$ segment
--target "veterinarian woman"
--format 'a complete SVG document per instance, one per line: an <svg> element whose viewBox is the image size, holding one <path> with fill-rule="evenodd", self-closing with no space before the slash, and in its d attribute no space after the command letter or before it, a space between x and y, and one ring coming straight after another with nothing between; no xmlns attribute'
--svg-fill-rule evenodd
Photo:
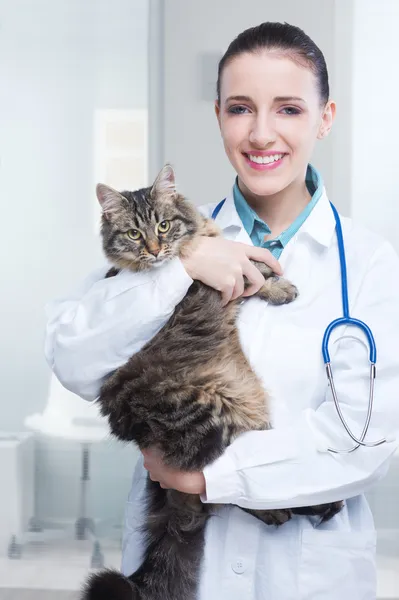
<svg viewBox="0 0 399 600"><path fill-rule="evenodd" d="M249 261L255 246L261 247L263 260L278 271L277 258L285 276L297 285L301 294L294 303L274 308L253 297L242 306L238 324L245 352L271 394L273 431L247 432L232 443L224 455L201 473L173 472L162 465L162 457L151 451L137 465L127 507L122 571L130 575L140 564L142 542L138 528L141 522L146 469L162 486L202 495L203 501L227 505L208 524L199 600L372 600L376 599L375 534L371 513L363 494L385 474L397 445L399 426L399 261L390 244L345 218L342 223L347 265L350 315L367 323L373 332L378 352L373 414L366 440L388 439L375 447L361 446L352 452L334 453L330 449L349 450L354 444L338 418L320 350L326 325L342 315L342 279L335 218L320 175L310 164L314 145L331 132L336 106L330 99L327 70L322 53L302 31L289 25L266 23L242 33L232 42L220 64L216 113L227 156L238 176L225 202L209 197L204 213L214 216L226 239L205 239L183 263L178 258L149 273L134 274L123 272L115 278L103 279L107 267L92 275L79 291L49 306L46 353L49 364L65 386L88 401L97 398L103 378L123 363L160 329L195 278L221 291L225 302L242 294L244 273L251 279L250 296L262 283ZM336 391L343 415L356 438L361 436L368 408L370 367L366 335L359 329L344 327L333 330L329 346ZM332 519L320 525L316 517L296 516L281 527L266 526L238 507L269 509L308 506L345 499L343 510Z"/></svg>

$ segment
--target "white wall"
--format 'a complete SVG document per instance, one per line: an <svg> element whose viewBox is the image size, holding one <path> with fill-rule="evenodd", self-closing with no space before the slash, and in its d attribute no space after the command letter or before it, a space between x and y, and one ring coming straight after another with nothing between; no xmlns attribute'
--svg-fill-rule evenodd
<svg viewBox="0 0 399 600"><path fill-rule="evenodd" d="M1 375L0 430L22 430L25 416L44 409L50 373L44 360L43 345L45 322L44 306L47 301L72 288L101 261L100 243L94 234L93 117L95 109L126 109L147 107L147 0L56 0L2 0L0 4L0 183L1 217L0 371ZM72 446L63 447L43 441L39 444L38 457L39 508L44 515L57 510L75 512L77 503L72 491L79 477L79 456L72 454ZM130 478L132 465L110 453L118 467L111 475ZM103 505L113 499L96 496Z"/></svg>
<svg viewBox="0 0 399 600"><path fill-rule="evenodd" d="M349 212L349 199L340 192L346 188L350 179L350 147L348 131L346 125L346 106L350 100L350 95L342 92L342 87L349 93L350 77L347 61L340 61L340 68L336 69L336 62L349 46L351 17L350 1L332 0L282 0L275 2L264 0L252 0L245 8L242 0L203 0L199 2L188 2L184 0L166 0L165 4L164 63L164 158L175 165L180 188L197 203L209 202L221 198L229 191L233 181L234 173L225 157L211 100L203 100L201 96L201 59L204 54L221 57L230 42L240 31L265 21L285 21L300 26L311 36L324 52L329 68L333 96L337 93L342 103L333 136L318 144L313 163L321 169L331 197L343 212ZM340 177L335 177L334 156L340 147ZM215 63L214 84L217 75Z"/></svg>
<svg viewBox="0 0 399 600"><path fill-rule="evenodd" d="M0 7L1 34L0 39L0 154L1 158L0 191L2 210L0 245L2 272L0 311L2 390L1 404L12 406L12 410L1 411L4 428L19 427L28 410L42 406L48 380L48 372L43 360L44 303L62 291L68 290L101 259L100 244L94 233L93 210L94 195L93 176L93 117L95 108L126 108L145 107L147 102L147 0L115 0L111 3L106 0L55 2L51 0L2 0Z"/></svg>
<svg viewBox="0 0 399 600"><path fill-rule="evenodd" d="M399 137L399 120L397 112L397 106L399 94L399 2L395 0L355 0L354 5L352 125L353 142L352 151L353 169L352 173L353 217L389 239L399 252L399 185L398 181L399 161L398 143Z"/></svg>

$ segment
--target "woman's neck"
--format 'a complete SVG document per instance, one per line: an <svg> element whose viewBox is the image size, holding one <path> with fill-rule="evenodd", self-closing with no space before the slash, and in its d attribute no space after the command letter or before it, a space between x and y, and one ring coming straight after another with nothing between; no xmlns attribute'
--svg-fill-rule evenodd
<svg viewBox="0 0 399 600"><path fill-rule="evenodd" d="M238 179L238 184L241 191L248 204L256 213L268 226L271 230L270 239L275 238L290 226L300 214L311 200L311 196L304 180L292 182L287 188L273 195L267 196L258 196L254 194Z"/></svg>

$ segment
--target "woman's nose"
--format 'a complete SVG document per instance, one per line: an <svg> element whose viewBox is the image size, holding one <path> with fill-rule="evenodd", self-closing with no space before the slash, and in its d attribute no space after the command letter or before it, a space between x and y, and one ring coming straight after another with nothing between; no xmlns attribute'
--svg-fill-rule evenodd
<svg viewBox="0 0 399 600"><path fill-rule="evenodd" d="M260 148L264 148L276 141L276 133L273 119L263 116L258 116L254 122L250 132L249 139L250 143L254 146Z"/></svg>

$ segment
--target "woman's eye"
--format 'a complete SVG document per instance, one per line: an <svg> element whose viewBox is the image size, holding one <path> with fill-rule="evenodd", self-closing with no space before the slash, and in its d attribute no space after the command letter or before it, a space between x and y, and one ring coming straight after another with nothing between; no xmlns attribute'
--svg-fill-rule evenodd
<svg viewBox="0 0 399 600"><path fill-rule="evenodd" d="M128 237L132 240L137 241L141 236L141 232L135 229L131 229L126 232L127 237Z"/></svg>
<svg viewBox="0 0 399 600"><path fill-rule="evenodd" d="M237 114L237 115L241 114L245 114L248 110L248 108L244 106L238 105L234 106L229 107L228 112L232 114Z"/></svg>
<svg viewBox="0 0 399 600"><path fill-rule="evenodd" d="M283 112L283 114L292 115L296 115L301 113L300 109L299 109L295 107L283 107L280 112Z"/></svg>
<svg viewBox="0 0 399 600"><path fill-rule="evenodd" d="M161 233L165 233L169 230L170 226L170 221L165 220L158 224L158 232Z"/></svg>

